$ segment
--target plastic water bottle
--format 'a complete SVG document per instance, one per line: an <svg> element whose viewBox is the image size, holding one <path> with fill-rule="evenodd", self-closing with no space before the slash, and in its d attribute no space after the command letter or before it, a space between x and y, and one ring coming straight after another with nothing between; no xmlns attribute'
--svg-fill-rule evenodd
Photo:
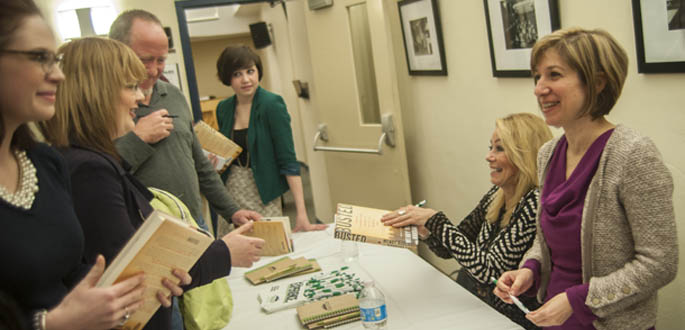
<svg viewBox="0 0 685 330"><path fill-rule="evenodd" d="M365 328L370 329L385 329L387 322L387 314L385 300L384 296L380 290L375 286L373 281L364 281L364 289L361 291L359 299L361 321Z"/></svg>

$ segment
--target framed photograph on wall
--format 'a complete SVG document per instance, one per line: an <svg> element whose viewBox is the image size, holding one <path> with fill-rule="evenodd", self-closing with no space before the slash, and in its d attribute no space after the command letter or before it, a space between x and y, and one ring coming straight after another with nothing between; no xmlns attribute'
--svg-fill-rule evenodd
<svg viewBox="0 0 685 330"><path fill-rule="evenodd" d="M398 3L408 69L410 75L447 75L447 70L445 60L444 49L439 12L436 0L403 0Z"/></svg>
<svg viewBox="0 0 685 330"><path fill-rule="evenodd" d="M680 73L685 72L685 0L632 0L636 47L639 73Z"/></svg>
<svg viewBox="0 0 685 330"><path fill-rule="evenodd" d="M485 12L493 75L495 77L531 77L529 68L531 49L537 39L560 28L557 0L484 0Z"/></svg>

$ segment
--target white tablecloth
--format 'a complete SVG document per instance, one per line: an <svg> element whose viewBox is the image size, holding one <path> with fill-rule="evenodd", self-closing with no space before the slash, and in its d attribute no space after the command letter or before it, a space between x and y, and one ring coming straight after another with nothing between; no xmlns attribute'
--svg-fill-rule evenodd
<svg viewBox="0 0 685 330"><path fill-rule="evenodd" d="M388 313L388 329L523 329L481 301L418 256L405 249L359 243L359 260L349 266L363 279L373 279L385 296ZM226 329L232 330L249 329L303 329L297 318L295 308L268 314L261 310L256 293L267 288L269 284L253 286L242 275L250 269L234 268L228 279L233 293L234 307L232 319ZM340 241L333 238L332 229L330 225L326 231L303 233L295 233L293 237L295 252L289 255L294 258L302 256L309 258L316 258L324 271L330 271L346 265L340 256ZM354 322L334 329L364 329L360 322ZM266 264L278 257L263 257L253 268ZM309 274L280 280L286 282L305 279L313 275Z"/></svg>

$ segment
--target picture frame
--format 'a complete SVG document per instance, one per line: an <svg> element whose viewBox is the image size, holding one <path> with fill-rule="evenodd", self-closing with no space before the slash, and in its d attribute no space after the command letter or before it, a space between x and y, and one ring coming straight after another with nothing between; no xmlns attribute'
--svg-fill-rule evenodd
<svg viewBox="0 0 685 330"><path fill-rule="evenodd" d="M530 77L530 59L531 49L536 40L560 28L560 22L557 0L484 0L485 13L493 77Z"/></svg>
<svg viewBox="0 0 685 330"><path fill-rule="evenodd" d="M680 73L685 72L685 0L632 0L633 14L636 44L638 73Z"/></svg>
<svg viewBox="0 0 685 330"><path fill-rule="evenodd" d="M404 0L398 2L398 6L409 75L422 75L447 76L447 70L440 17L437 0Z"/></svg>

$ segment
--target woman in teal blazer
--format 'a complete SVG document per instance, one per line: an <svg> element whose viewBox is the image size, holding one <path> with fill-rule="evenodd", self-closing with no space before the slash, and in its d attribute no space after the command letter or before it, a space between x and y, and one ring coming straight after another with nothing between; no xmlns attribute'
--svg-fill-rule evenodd
<svg viewBox="0 0 685 330"><path fill-rule="evenodd" d="M227 188L240 207L256 211L265 216L282 216L280 197L289 189L293 192L297 213L295 231L322 230L326 225L314 225L309 222L304 202L302 183L300 175L300 166L295 154L289 114L282 97L260 87L259 83L262 77L262 64L259 56L246 46L228 46L222 53L217 62L218 75L222 83L233 88L235 95L220 102L216 112L220 132L241 146L244 150L239 157L222 176L226 183Z"/></svg>

